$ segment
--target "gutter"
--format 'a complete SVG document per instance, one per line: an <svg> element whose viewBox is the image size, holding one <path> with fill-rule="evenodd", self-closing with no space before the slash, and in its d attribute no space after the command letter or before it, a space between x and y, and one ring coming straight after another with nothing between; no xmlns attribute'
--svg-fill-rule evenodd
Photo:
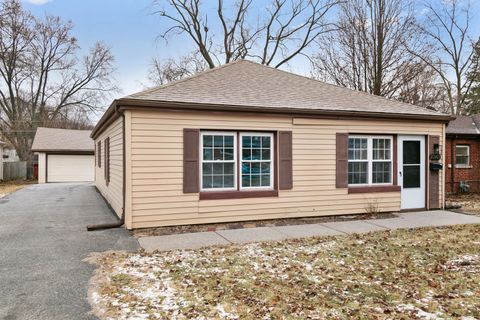
<svg viewBox="0 0 480 320"><path fill-rule="evenodd" d="M322 117L337 117L342 118L346 117L357 118L374 118L381 119L414 120L439 121L447 123L456 118L446 114L431 115L425 114L411 114L372 112L329 110L291 108L286 107L282 108L255 106L194 103L156 100L148 100L129 98L122 98L113 101L110 106L92 131L91 136L94 140L99 135L108 124L116 119L115 115L117 110L123 111L127 109L146 110L159 110L168 111L195 111L202 110L232 112L247 112L295 115L301 116Z"/></svg>
<svg viewBox="0 0 480 320"><path fill-rule="evenodd" d="M123 197L122 204L122 211L121 218L117 222L111 223L100 224L92 225L87 225L87 231L91 231L108 229L122 227L125 223L125 206L126 198L125 200L126 190L126 167L125 163L126 155L125 130L125 116L123 112L116 106L112 109L114 109L114 115L115 115L114 119L117 119L118 117L122 117L123 152L122 160L123 160L122 166L123 172L123 180L122 193Z"/></svg>

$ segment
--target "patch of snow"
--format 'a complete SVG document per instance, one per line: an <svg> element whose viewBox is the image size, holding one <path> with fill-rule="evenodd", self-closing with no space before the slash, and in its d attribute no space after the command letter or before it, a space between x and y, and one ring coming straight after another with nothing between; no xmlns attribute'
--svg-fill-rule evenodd
<svg viewBox="0 0 480 320"><path fill-rule="evenodd" d="M238 319L240 318L236 315L232 313L226 312L223 306L222 305L218 305L217 304L216 309L221 319Z"/></svg>
<svg viewBox="0 0 480 320"><path fill-rule="evenodd" d="M453 271L460 271L473 272L477 271L478 268L480 268L480 255L475 254L473 255L467 255L461 256L455 259L450 260L445 263L445 266L448 270Z"/></svg>
<svg viewBox="0 0 480 320"><path fill-rule="evenodd" d="M465 296L472 296L475 294L471 291L466 291L462 294Z"/></svg>
<svg viewBox="0 0 480 320"><path fill-rule="evenodd" d="M420 319L431 320L443 319L442 315L443 314L439 312L433 313L427 312L413 305L409 304L401 304L397 306L397 310L403 312L409 312L413 314Z"/></svg>

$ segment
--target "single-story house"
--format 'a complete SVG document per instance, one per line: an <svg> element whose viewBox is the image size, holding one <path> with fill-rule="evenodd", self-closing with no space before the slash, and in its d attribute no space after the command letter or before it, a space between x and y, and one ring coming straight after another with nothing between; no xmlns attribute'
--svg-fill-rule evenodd
<svg viewBox="0 0 480 320"><path fill-rule="evenodd" d="M5 142L1 141L0 142L0 181L4 180L3 179L3 148L5 144Z"/></svg>
<svg viewBox="0 0 480 320"><path fill-rule="evenodd" d="M446 192L458 192L459 188L476 192L480 191L480 114L469 116L457 116L455 120L450 122L446 130Z"/></svg>
<svg viewBox="0 0 480 320"><path fill-rule="evenodd" d="M75 130L38 127L32 146L32 151L38 154L38 183L57 182L85 182L94 181L95 165L95 161L93 141L90 137L91 130Z"/></svg>
<svg viewBox="0 0 480 320"><path fill-rule="evenodd" d="M332 85L251 62L242 60L213 69L188 78L115 100L92 131L96 152L95 182L97 187L129 229L162 226L332 215L357 214L374 211L385 212L442 208L444 204L444 173L442 166L446 125L452 117L441 113Z"/></svg>

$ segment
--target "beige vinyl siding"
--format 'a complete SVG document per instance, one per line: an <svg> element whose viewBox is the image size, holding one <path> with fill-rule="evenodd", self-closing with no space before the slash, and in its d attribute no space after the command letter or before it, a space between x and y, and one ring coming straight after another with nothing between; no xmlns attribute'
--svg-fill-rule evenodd
<svg viewBox="0 0 480 320"><path fill-rule="evenodd" d="M176 112L132 111L130 122L131 130L129 140L131 144L130 154L131 172L126 181L131 184L127 197L131 197L131 216L133 228L202 223L225 222L231 221L364 213L369 202L377 200L379 211L396 211L400 209L400 192L361 194L348 194L348 189L335 189L335 144L337 132L396 134L439 135L443 145L443 123L425 122L374 120L301 119L288 116L253 114L202 112ZM183 128L218 129L227 131L244 130L291 130L293 134L293 190L279 190L279 197L217 200L199 200L199 194L182 194L183 148Z"/></svg>
<svg viewBox="0 0 480 320"><path fill-rule="evenodd" d="M96 152L95 157L96 157L95 166L95 183L97 187L119 217L122 215L123 203L123 120L121 116L111 124L106 130L102 132L100 136L95 139L95 147L97 153L98 143L101 140L101 168L98 167L98 156ZM105 175L105 140L108 136L110 139L110 181L108 185L106 184Z"/></svg>

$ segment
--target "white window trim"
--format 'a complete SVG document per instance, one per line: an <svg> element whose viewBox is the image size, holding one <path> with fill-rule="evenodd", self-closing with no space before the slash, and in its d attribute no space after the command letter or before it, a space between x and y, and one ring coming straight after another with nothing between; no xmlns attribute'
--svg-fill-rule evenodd
<svg viewBox="0 0 480 320"><path fill-rule="evenodd" d="M360 184L348 184L349 187L372 186L386 186L393 185L393 160L393 136L369 135L349 135L348 138L367 139L367 159L363 160L355 159L357 160L347 160L347 163L354 162L368 162L367 169L367 177L368 183ZM373 139L390 139L390 160L391 166L390 179L391 183L372 183L373 173L373 162L387 162L387 160L373 160ZM347 154L348 152L348 143L347 145ZM348 180L348 173L347 178Z"/></svg>
<svg viewBox="0 0 480 320"><path fill-rule="evenodd" d="M240 132L240 136L239 159L239 167L238 169L240 177L240 186L239 190L274 190L274 172L275 168L274 153L274 147L275 145L274 136L272 133L252 132ZM244 163L243 156L243 136L251 136L270 137L270 160L245 160L245 162L262 162L266 163L267 162L271 164L270 173L270 186L266 187L265 186L249 187L242 187L242 178L241 165L243 161Z"/></svg>
<svg viewBox="0 0 480 320"><path fill-rule="evenodd" d="M233 131L200 131L200 153L199 157L200 163L200 188L201 192L208 192L231 191L237 191L237 179L238 181L237 174L238 170L237 159L237 132ZM203 188L203 163L227 163L234 163L234 188ZM234 157L233 161L229 160L225 161L225 160L220 161L218 160L203 160L203 152L204 148L203 143L203 135L222 136L233 136L234 140L233 147L235 149L233 153Z"/></svg>
<svg viewBox="0 0 480 320"><path fill-rule="evenodd" d="M466 145L458 144L459 145L455 145L455 163L456 167L461 168L469 168L470 166L471 161L470 154L470 145ZM465 148L467 148L468 163L466 164L458 164L457 161L457 149L458 147Z"/></svg>

